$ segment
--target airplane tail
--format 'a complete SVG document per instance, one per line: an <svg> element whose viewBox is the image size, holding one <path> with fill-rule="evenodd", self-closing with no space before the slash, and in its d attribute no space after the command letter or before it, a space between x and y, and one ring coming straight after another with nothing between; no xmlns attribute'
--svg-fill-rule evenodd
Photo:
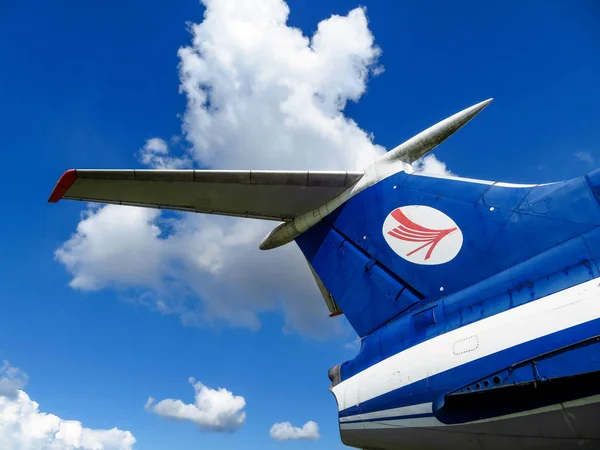
<svg viewBox="0 0 600 450"><path fill-rule="evenodd" d="M573 180L540 185L523 185L413 173L410 163L425 154L472 118L488 104L488 100L465 110L428 129L390 152L366 169L363 177L353 186L323 206L278 227L265 238L260 248L270 248L294 239L306 257L332 315L343 313L361 338L400 315L414 314L416 327L423 333L429 323L447 321L449 315L465 307L478 308L487 301L495 306L487 309L502 311L599 276L593 251L600 236L600 170ZM422 314L425 305L435 305L439 306Z"/></svg>
<svg viewBox="0 0 600 450"><path fill-rule="evenodd" d="M490 103L491 98L453 115L420 133L384 155L362 171L350 172L180 170L136 170L72 169L63 174L49 197L49 202L55 203L63 199L164 209L281 221L260 244L261 250L271 249L296 240L304 252L331 314L343 312L362 337L395 315L429 296L428 288L422 283L421 274L411 272L411 267L396 267L394 261L386 261L383 248L396 249L408 262L423 259L424 264L436 267L442 257L449 259L448 249L453 248L456 253L462 241L460 228L448 217L427 210L415 196L401 194L413 162L430 151L467 123ZM393 211L385 220L387 247L372 248L382 223L376 222L389 205L381 202L395 198ZM415 184L419 178L411 175L413 182L405 184ZM393 191L384 191L393 182Z"/></svg>
<svg viewBox="0 0 600 450"><path fill-rule="evenodd" d="M600 170L573 180L543 185L515 185L451 177L438 177L401 171L383 180L360 193L296 239L297 243L328 294L335 310L344 314L359 336L364 337L402 313L420 312L424 306L444 299L444 304L428 317L417 320L442 321L444 315L465 306L465 302L479 303L498 296L507 296L505 304L495 307L507 309L598 276L591 248L599 238L600 212L596 193L600 185Z"/></svg>

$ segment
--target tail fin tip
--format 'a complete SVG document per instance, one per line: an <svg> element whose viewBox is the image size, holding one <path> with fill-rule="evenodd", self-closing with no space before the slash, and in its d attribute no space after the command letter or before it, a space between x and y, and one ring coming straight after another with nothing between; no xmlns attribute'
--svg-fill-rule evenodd
<svg viewBox="0 0 600 450"><path fill-rule="evenodd" d="M461 128L478 114L492 102L493 98L488 99L463 110L439 122L418 134L412 138L391 150L385 156L380 159L387 162L400 161L411 164L429 152Z"/></svg>

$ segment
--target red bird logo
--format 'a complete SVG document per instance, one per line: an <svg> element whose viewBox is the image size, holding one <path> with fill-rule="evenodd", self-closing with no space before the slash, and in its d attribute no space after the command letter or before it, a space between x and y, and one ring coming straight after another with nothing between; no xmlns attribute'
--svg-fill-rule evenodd
<svg viewBox="0 0 600 450"><path fill-rule="evenodd" d="M424 260L428 260L436 246L440 243L440 241L453 232L457 230L457 227L438 230L430 229L417 224L407 217L400 209L396 209L390 215L400 224L388 232L389 235L401 240L409 242L423 242L424 244L406 254L407 257L429 247L425 256Z"/></svg>

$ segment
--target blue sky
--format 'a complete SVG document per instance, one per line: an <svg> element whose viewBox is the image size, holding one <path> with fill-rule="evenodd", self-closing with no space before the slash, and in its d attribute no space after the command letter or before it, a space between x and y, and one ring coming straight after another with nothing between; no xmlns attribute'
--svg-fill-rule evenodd
<svg viewBox="0 0 600 450"><path fill-rule="evenodd" d="M95 227L96 246L77 246L70 263L54 255L73 235L87 205L65 202L50 206L45 202L58 177L68 168L139 168L150 138L162 138L176 159L190 154L196 166L244 164L247 156L265 165L272 159L292 170L315 162L315 155L304 158L301 142L291 142L295 155L253 153L232 130L226 133L236 151L210 156L191 135L183 133L189 92L179 93L178 48L192 45L187 22L202 23L204 8L197 0L143 2L126 0L97 3L69 1L50 2L9 0L0 4L0 114L5 172L0 182L5 195L1 248L5 260L1 271L0 358L27 373L29 382L21 388L46 412L77 421L89 428L130 430L139 449L186 448L340 448L335 402L328 390L327 368L351 358L357 350L346 346L355 337L342 318L329 319L323 306L297 312L293 303L304 298L276 284L267 305L260 303L261 291L250 294L252 309L248 316L237 313L245 308L244 289L231 288L205 270L197 287L188 266L185 274L159 272L160 284L143 279L143 272L122 279L116 272L99 273L86 251L104 245L100 235L118 236L129 253L127 234L118 234L128 216L108 215L109 228ZM371 33L381 53L373 65L371 44L361 46L361 64L370 69L383 65L384 72L358 83L353 72L342 72L344 61L326 66L335 74L325 81L328 92L344 81L346 98L361 97L342 112L374 137L373 143L390 149L430 125L489 96L496 99L480 116L436 150L434 155L460 176L515 182L546 182L578 176L595 168L600 158L600 28L600 6L592 1L503 2L493 6L479 2L303 1L289 0L289 24L311 37L319 22L366 5L367 30L357 21L353 25ZM246 399L244 427L233 433L202 431L192 423L170 421L143 409L148 397L194 402L190 376L212 388L223 387ZM281 442L270 439L269 430L276 421L301 426L309 420L319 423L320 440ZM345 155L341 146L326 163L344 165L357 156L365 140L351 127L341 129L353 146ZM219 294L236 297L234 312L219 310L211 320L204 311L190 320L189 303L218 308ZM252 77L254 68L276 63L269 48L252 49L263 65L239 64ZM141 217L141 231L156 223L168 236L162 217ZM68 285L77 277L94 277L95 288ZM203 227L194 221L193 230L175 242L181 248ZM183 252L166 258L171 271L182 259ZM118 251L99 264L118 263ZM277 1L246 2L268 8ZM265 270L278 259L264 256ZM157 306L160 299L170 302L165 310ZM92 226L99 224L99 216L92 212ZM223 226L230 230L237 225L228 220ZM207 222L213 231L221 222ZM220 37L216 27L210 36Z"/></svg>

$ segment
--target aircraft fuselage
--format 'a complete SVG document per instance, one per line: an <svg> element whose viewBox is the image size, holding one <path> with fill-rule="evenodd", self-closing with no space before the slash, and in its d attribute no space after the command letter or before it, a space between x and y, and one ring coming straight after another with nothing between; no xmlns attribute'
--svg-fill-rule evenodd
<svg viewBox="0 0 600 450"><path fill-rule="evenodd" d="M512 185L455 178L437 178L400 172L360 193L323 222L296 239L310 263L362 339L360 352L354 359L330 370L331 389L338 403L341 438L346 445L368 449L459 449L600 448L600 273L596 258L600 253L600 205L595 194L600 184L600 170L577 179L545 185Z"/></svg>

